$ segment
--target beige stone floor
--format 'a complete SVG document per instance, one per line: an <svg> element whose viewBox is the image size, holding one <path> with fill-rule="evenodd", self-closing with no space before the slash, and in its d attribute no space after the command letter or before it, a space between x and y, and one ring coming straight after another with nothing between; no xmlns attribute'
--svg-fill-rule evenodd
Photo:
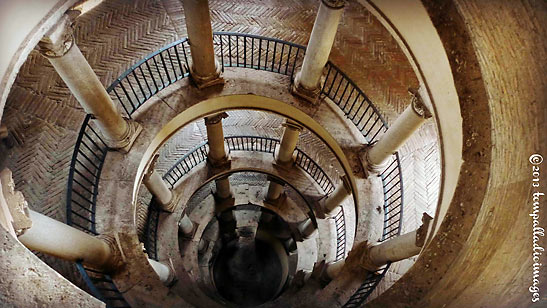
<svg viewBox="0 0 547 308"><path fill-rule="evenodd" d="M84 114L81 108L46 59L33 51L22 68L8 98L3 122L10 130L15 146L9 149L3 146L0 156L0 166L13 169L17 187L24 193L32 208L64 222L68 170L73 148ZM179 0L153 1L149 0L129 1L107 0L77 19L75 26L76 42L105 86L109 84L127 68L147 54L185 35L183 12ZM417 81L405 57L387 31L362 7L354 1L350 1L342 20L331 56L332 61L351 77L375 103L389 122L393 121L410 101L406 91L409 86L416 86ZM252 0L240 1L210 0L214 31L249 32L306 44L316 12L319 1ZM433 209L438 187L438 167L439 162L434 125L428 124L401 150L405 180L405 229L409 230L419 221L420 211ZM73 271L70 264L46 258L49 264L71 279Z"/></svg>

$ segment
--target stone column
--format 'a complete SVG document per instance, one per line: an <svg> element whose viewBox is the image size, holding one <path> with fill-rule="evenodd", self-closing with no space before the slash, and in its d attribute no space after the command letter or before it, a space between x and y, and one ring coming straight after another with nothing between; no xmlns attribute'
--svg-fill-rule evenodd
<svg viewBox="0 0 547 308"><path fill-rule="evenodd" d="M285 127L280 145L278 150L276 154L276 163L283 166L287 166L293 164L293 154L295 150L302 127L297 123L288 119L287 119L283 125Z"/></svg>
<svg viewBox="0 0 547 308"><path fill-rule="evenodd" d="M215 182L216 186L216 197L222 200L230 198L232 194L231 192L231 188L228 176L217 179Z"/></svg>
<svg viewBox="0 0 547 308"><path fill-rule="evenodd" d="M81 261L86 264L103 269L110 268L117 264L111 247L108 242L100 238L88 234L56 220L31 210L29 210L29 217L32 222L32 227L28 229L21 235L17 238L28 248L34 250L66 260L73 261Z"/></svg>
<svg viewBox="0 0 547 308"><path fill-rule="evenodd" d="M228 160L226 146L224 140L223 130L222 125L222 119L229 116L224 112L210 116L205 117L205 122L209 147L209 151L208 158L209 162L215 167L221 166L225 164Z"/></svg>
<svg viewBox="0 0 547 308"><path fill-rule="evenodd" d="M194 224L190 219L187 214L183 214L182 218L181 219L178 224L180 232L187 236L193 235L194 229L195 231Z"/></svg>
<svg viewBox="0 0 547 308"><path fill-rule="evenodd" d="M395 262L406 259L419 254L424 244L429 228L430 222L432 218L425 213L422 219L423 223L417 230L393 238L383 242L368 246L367 245L361 259L361 266L370 271L374 271L386 264L390 262Z"/></svg>
<svg viewBox="0 0 547 308"><path fill-rule="evenodd" d="M266 199L268 201L273 201L278 200L281 196L283 192L284 186L284 184L273 178L269 178L270 183L268 189Z"/></svg>
<svg viewBox="0 0 547 308"><path fill-rule="evenodd" d="M144 177L143 182L152 195L153 195L160 205L163 210L170 212L174 212L178 204L178 199L176 195L170 190L165 182L160 175L155 169L156 162L159 156L155 155L151 163L147 172Z"/></svg>
<svg viewBox="0 0 547 308"><path fill-rule="evenodd" d="M163 264L163 263L156 261L152 259L148 259L149 262L152 267L163 283L168 286L172 284L174 281L176 277L175 272L172 268L171 266Z"/></svg>
<svg viewBox="0 0 547 308"><path fill-rule="evenodd" d="M28 248L69 261L79 261L99 269L110 270L115 270L121 265L121 261L116 251L113 239L106 237L96 237L29 209L22 193L15 190L12 174L9 169L4 169L0 174L1 187L3 198L1 203L4 212L6 212L6 205L15 232L20 242Z"/></svg>
<svg viewBox="0 0 547 308"><path fill-rule="evenodd" d="M424 99L427 99L427 95L422 87L418 90L410 89L409 90L413 97L411 103L397 119L393 124L379 140L378 142L368 147L361 154L360 158L367 171L377 174L382 172L387 166L391 157L406 141L431 115L424 103Z"/></svg>
<svg viewBox="0 0 547 308"><path fill-rule="evenodd" d="M225 82L221 76L221 67L215 57L213 45L213 37L208 0L182 0L185 15L185 19L192 60L190 68L190 73L192 79L200 89Z"/></svg>
<svg viewBox="0 0 547 308"><path fill-rule="evenodd" d="M110 97L78 47L75 43L71 24L75 14L71 13L63 16L58 24L51 29L38 44L41 52L50 62L73 94L82 106L86 113L94 115L101 132L106 140L107 145L122 152L128 152L135 140L143 129L138 123L124 119L119 113Z"/></svg>
<svg viewBox="0 0 547 308"><path fill-rule="evenodd" d="M338 186L337 186L333 192L325 199L322 200L324 210L327 215L332 215L335 209L342 204L342 203L351 193L351 185L348 180L346 176L341 176L342 183Z"/></svg>
<svg viewBox="0 0 547 308"><path fill-rule="evenodd" d="M307 47L301 70L296 74L292 89L292 93L311 102L315 102L319 94L321 86L321 78L323 70L327 62L336 34L338 25L342 15L345 1L341 0L322 0L318 11Z"/></svg>
<svg viewBox="0 0 547 308"><path fill-rule="evenodd" d="M302 238L302 240L306 240L314 236L318 231L311 218L309 218L304 221L298 225L298 229Z"/></svg>

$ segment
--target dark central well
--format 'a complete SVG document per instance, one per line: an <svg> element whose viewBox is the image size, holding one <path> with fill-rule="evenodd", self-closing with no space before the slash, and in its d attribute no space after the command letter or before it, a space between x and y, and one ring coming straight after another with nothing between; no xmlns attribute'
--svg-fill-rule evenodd
<svg viewBox="0 0 547 308"><path fill-rule="evenodd" d="M288 252L290 248L286 244L291 236L287 223L272 211L256 205L248 204L233 207L223 212L211 227L219 231L209 261L211 278L217 293L224 301L229 302L239 307L250 307L257 306L272 300L281 294L288 280L289 272L289 256Z"/></svg>

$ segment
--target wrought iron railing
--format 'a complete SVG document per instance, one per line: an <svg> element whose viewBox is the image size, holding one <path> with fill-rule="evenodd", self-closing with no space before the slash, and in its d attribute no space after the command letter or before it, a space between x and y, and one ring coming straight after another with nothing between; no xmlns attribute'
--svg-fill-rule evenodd
<svg viewBox="0 0 547 308"><path fill-rule="evenodd" d="M93 235L97 235L95 220L96 210L96 204L100 177L102 169L108 149L108 147L98 132L98 128L93 125L91 115L87 115L84 120L77 139L70 166L68 181L66 217L67 215L67 224ZM78 270L82 276L84 281L94 296L106 303L107 307L111 308L118 307L131 307L124 301L123 297L107 274L103 272L87 268L78 262L76 265Z"/></svg>
<svg viewBox="0 0 547 308"><path fill-rule="evenodd" d="M337 244L336 249L336 253L335 262L339 261L344 259L346 255L346 228L344 210L343 206L340 206L340 210L333 218L335 223L336 231L336 242Z"/></svg>
<svg viewBox="0 0 547 308"><path fill-rule="evenodd" d="M130 308L131 306L127 303L118 289L113 282L110 276L99 271L85 267L80 262L76 262L76 266L90 290L93 295L98 299L106 303L108 308Z"/></svg>
<svg viewBox="0 0 547 308"><path fill-rule="evenodd" d="M362 306L362 305L378 285L383 278L387 272L389 268L389 264L374 272L369 272L366 277L364 282L350 298L341 308L357 308Z"/></svg>
<svg viewBox="0 0 547 308"><path fill-rule="evenodd" d="M112 83L107 89L114 101L119 102L121 108L129 118L148 100L158 92L175 82L189 76L189 65L190 51L187 39L181 39L149 55L131 67ZM91 234L96 234L95 225L95 210L100 173L108 148L101 138L88 115L85 119L76 143L69 175L67 199L67 223ZM215 32L214 37L214 47L222 67L239 67L267 71L290 76L291 82L304 57L306 47L281 40L254 35L225 32ZM325 69L324 80L321 95L330 99L341 109L349 120L358 128L369 143L378 139L387 128L387 124L371 101L355 83L329 60ZM403 205L402 176L399 157L395 153L393 164L381 174L385 195L383 240L399 235L402 221ZM166 175L166 180L172 187L176 182L175 177L181 177L188 172L188 164L202 162L201 157L186 157L184 162L168 172L174 176ZM379 282L387 270L387 266L383 271L366 279L362 286L370 286L372 281ZM327 193L333 190L332 182L322 179L317 183ZM317 172L301 163L301 167L312 176ZM357 292L350 302L355 302L357 296L362 303L367 299ZM300 159L305 163L306 157L301 154ZM81 273L85 276L87 272L82 268ZM100 298L110 298L108 295Z"/></svg>
<svg viewBox="0 0 547 308"><path fill-rule="evenodd" d="M207 160L207 155L209 150L208 143L205 141L192 149L184 155L163 175L163 179L173 188L177 182L193 168L199 164ZM256 136L226 136L225 141L230 152L235 151L248 151L269 153L274 154L276 146L281 142L277 139L268 137ZM332 192L334 188L332 181L321 167L305 153L301 150L296 148L297 156L295 164L307 173L323 190L326 194Z"/></svg>
<svg viewBox="0 0 547 308"><path fill-rule="evenodd" d="M302 63L305 51L304 46L282 40L255 35L230 32L214 32L214 39L215 51L220 60L222 67L240 67L273 72L293 77L296 72L297 67Z"/></svg>
<svg viewBox="0 0 547 308"><path fill-rule="evenodd" d="M279 145L279 140L274 138L257 136L229 136L224 138L230 152L235 151L249 151L269 153L273 154L277 145Z"/></svg>
<svg viewBox="0 0 547 308"><path fill-rule="evenodd" d="M91 123L92 116L87 115L80 130L75 146L70 167L67 194L67 224L71 225L85 232L95 235L97 235L95 224L96 202L101 171L108 149L108 147Z"/></svg>
<svg viewBox="0 0 547 308"><path fill-rule="evenodd" d="M107 89L114 101L118 101L128 117L131 118L134 112L153 96L160 91L175 82L185 77L189 77L189 47L187 39L185 38L166 46L149 55L131 67L113 82Z"/></svg>
<svg viewBox="0 0 547 308"><path fill-rule="evenodd" d="M192 149L184 155L163 175L163 179L168 182L172 189L175 185L175 184L194 167L203 162L206 161L209 148L207 141L205 141Z"/></svg>
<svg viewBox="0 0 547 308"><path fill-rule="evenodd" d="M388 128L387 123L368 97L364 93L351 79L336 66L329 61L326 67L326 73L321 91L321 95L333 101L362 134L369 144L377 141ZM381 242L400 235L402 222L403 208L403 184L400 160L398 153L394 153L391 164L380 175L382 180L384 195L384 224ZM344 306L347 308L360 307L365 301L387 272L390 265L388 264L382 270L369 274L365 280Z"/></svg>
<svg viewBox="0 0 547 308"><path fill-rule="evenodd" d="M148 214L145 227L144 234L144 241L145 250L148 255L148 257L152 259L157 261L159 260L158 256L157 247L158 229L161 210L158 206L151 204L148 209Z"/></svg>

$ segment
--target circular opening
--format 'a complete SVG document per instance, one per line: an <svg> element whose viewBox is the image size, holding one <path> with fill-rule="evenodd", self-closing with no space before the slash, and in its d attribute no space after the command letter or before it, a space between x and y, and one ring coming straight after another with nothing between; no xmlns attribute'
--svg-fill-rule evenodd
<svg viewBox="0 0 547 308"><path fill-rule="evenodd" d="M288 280L289 274L289 253L292 249L294 240L289 226L281 217L274 212L258 205L246 204L232 207L218 214L208 225L205 232L211 234L211 230L217 235L215 240L211 243L213 248L207 253L199 254L200 264L207 264L211 284L222 299L241 307L253 307L271 301L281 294Z"/></svg>

